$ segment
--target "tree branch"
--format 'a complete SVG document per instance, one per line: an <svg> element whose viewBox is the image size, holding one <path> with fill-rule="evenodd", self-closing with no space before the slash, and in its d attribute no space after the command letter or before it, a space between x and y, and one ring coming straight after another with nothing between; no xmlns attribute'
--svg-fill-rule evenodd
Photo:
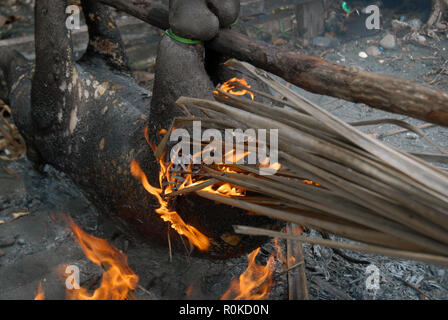
<svg viewBox="0 0 448 320"><path fill-rule="evenodd" d="M120 11L124 12L160 29L165 30L169 28L169 18L168 9L165 5L154 4L148 3L149 8L144 9L131 3L133 1L123 0L97 0L100 2L107 5L111 6Z"/></svg>
<svg viewBox="0 0 448 320"><path fill-rule="evenodd" d="M390 112L402 114L440 125L448 126L448 93L439 89L407 80L367 72L331 63L317 57L301 56L294 52L285 50L260 41L253 40L239 33L229 30L221 30L217 37L206 44L208 48L227 56L233 57L250 63L283 78L295 85L311 92L335 97L357 103L361 103ZM168 8L158 5L153 5L148 9L141 9L123 0L97 0L136 17L154 26L164 29L168 28Z"/></svg>

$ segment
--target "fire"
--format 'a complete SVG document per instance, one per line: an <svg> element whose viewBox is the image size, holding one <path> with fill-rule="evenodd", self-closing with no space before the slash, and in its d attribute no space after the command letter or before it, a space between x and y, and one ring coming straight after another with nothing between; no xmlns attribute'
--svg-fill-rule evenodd
<svg viewBox="0 0 448 320"><path fill-rule="evenodd" d="M37 293L34 299L35 300L45 300L45 295L44 291L42 287L42 283L40 282L39 281L38 289Z"/></svg>
<svg viewBox="0 0 448 320"><path fill-rule="evenodd" d="M267 299L274 284L273 277L273 266L274 256L271 255L266 266L263 266L256 264L255 259L260 250L260 247L248 255L248 266L245 272L239 276L239 280L233 278L229 289L225 292L221 298L221 300L227 300L231 299L236 300L260 300Z"/></svg>
<svg viewBox="0 0 448 320"><path fill-rule="evenodd" d="M303 180L302 182L309 185L313 185L317 187L318 187L322 186L320 184L310 180Z"/></svg>
<svg viewBox="0 0 448 320"><path fill-rule="evenodd" d="M146 141L154 153L156 151L156 147L152 144L149 138L148 131L148 126L145 126L144 129L144 136L146 140Z"/></svg>
<svg viewBox="0 0 448 320"><path fill-rule="evenodd" d="M237 153L235 149L233 149L224 155L226 164L227 163L237 163L241 160L245 158L247 156L251 154L251 152L247 151L243 153L238 152Z"/></svg>
<svg viewBox="0 0 448 320"><path fill-rule="evenodd" d="M207 192L227 197L239 197L244 196L243 190L239 188L233 186L228 183L225 183L217 187L215 185L207 187L201 190Z"/></svg>
<svg viewBox="0 0 448 320"><path fill-rule="evenodd" d="M287 259L285 255L283 254L281 246L280 247L278 238L274 238L274 245L276 249L276 259L282 263L287 267L294 266L296 263L296 258L292 255ZM303 233L304 229L303 227L299 226L295 227L294 227L290 233L296 235L300 235ZM287 233L287 229L283 228L281 232L286 233Z"/></svg>
<svg viewBox="0 0 448 320"><path fill-rule="evenodd" d="M244 190L238 187L232 186L231 184L227 183L220 184L222 185L217 184L207 187L201 190L207 192L227 197L241 197L245 196ZM217 170L224 173L237 173L237 172L226 166L217 166Z"/></svg>
<svg viewBox="0 0 448 320"><path fill-rule="evenodd" d="M185 223L175 210L174 212L168 208L168 203L160 195L164 193L162 189L151 186L145 174L138 163L134 160L131 164L131 172L134 177L140 181L147 192L156 197L160 205L160 206L156 211L164 221L171 223L171 227L176 230L180 234L186 236L199 250L204 251L208 250L210 243L209 239L194 227ZM160 172L161 177L168 175L168 167L163 166Z"/></svg>
<svg viewBox="0 0 448 320"><path fill-rule="evenodd" d="M240 88L234 84L236 83L248 88L252 88L251 87L244 78L240 79L235 77L229 80L222 85L221 85L220 89L230 94L239 96L243 96L247 94L251 96L251 100L254 100L254 95L251 91L244 89Z"/></svg>
<svg viewBox="0 0 448 320"><path fill-rule="evenodd" d="M69 218L68 219L70 226L84 253L88 259L105 270L102 276L102 281L99 287L91 294L87 289L83 288L66 291L68 298L72 300L124 300L128 296L129 292L137 288L139 278L131 269L128 265L126 255L109 244L107 240L95 237L86 233L80 228Z"/></svg>
<svg viewBox="0 0 448 320"><path fill-rule="evenodd" d="M233 279L229 288L222 296L220 300L227 300L231 299L236 300L258 300L267 299L274 284L273 278L274 266L274 258L282 263L287 267L294 266L296 263L296 259L292 256L288 258L283 254L282 249L278 242L278 238L274 238L274 243L276 250L275 254L271 254L271 255L266 266L262 266L255 263L255 259L260 250L260 247L248 255L248 266L244 273L240 275L239 280ZM299 235L304 231L304 227L295 227L291 233ZM281 232L286 232L285 227Z"/></svg>
<svg viewBox="0 0 448 320"><path fill-rule="evenodd" d="M277 163L269 164L263 164L263 163L258 166L261 168L270 168L270 169L275 171L279 171L281 168L282 167L280 163L276 162Z"/></svg>
<svg viewBox="0 0 448 320"><path fill-rule="evenodd" d="M165 163L163 160L164 156L163 154L159 160L160 167L159 176L159 188L152 186L149 182L146 175L142 170L138 162L134 160L130 165L132 175L141 182L146 191L158 199L160 206L156 211L165 222L169 222L172 228L182 235L186 236L192 244L202 251L208 250L210 245L210 241L207 237L194 227L185 223L176 211L170 210L167 202L164 198L174 191L174 186L178 192L185 188L194 186L204 182L203 180L193 181L192 174L187 173L182 176L185 180L179 185L176 179L176 172L172 174L171 170L173 166L173 161ZM234 187L227 183L220 183L215 185L204 188L203 191L217 194L229 197L232 196L244 196L243 192L240 188ZM151 142L148 135L148 127L146 126L144 130L144 135L147 143L155 153L156 148ZM228 168L218 168L219 171L230 172ZM190 164L186 171L191 173L193 165ZM163 129L158 132L161 134L166 134L169 132ZM203 151L194 155L193 158L199 156Z"/></svg>
<svg viewBox="0 0 448 320"><path fill-rule="evenodd" d="M159 132L159 135L164 135L168 132L167 131L164 127L163 129L159 130L158 134Z"/></svg>
<svg viewBox="0 0 448 320"><path fill-rule="evenodd" d="M274 238L274 246L276 249L276 259L280 261L286 265L287 264L286 259L282 251L282 249L279 243L279 239L278 238ZM285 227L281 232L286 232L286 231Z"/></svg>
<svg viewBox="0 0 448 320"><path fill-rule="evenodd" d="M64 215L64 219L69 225L87 258L95 264L101 267L105 270L102 276L102 281L99 287L92 293L84 288L69 290L68 288L66 291L67 298L71 300L122 300L126 299L129 293L137 288L139 278L131 269L128 265L126 255L109 244L107 240L95 237L86 233L74 223L70 217ZM34 300L45 300L45 295L41 283L39 283L38 292Z"/></svg>

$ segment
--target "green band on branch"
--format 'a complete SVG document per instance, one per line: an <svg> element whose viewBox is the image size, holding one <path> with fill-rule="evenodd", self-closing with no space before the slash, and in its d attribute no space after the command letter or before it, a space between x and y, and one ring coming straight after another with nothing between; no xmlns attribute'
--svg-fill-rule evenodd
<svg viewBox="0 0 448 320"><path fill-rule="evenodd" d="M199 40L193 40L185 38L178 36L170 29L169 29L164 33L170 37L175 40L182 43L187 44L199 44L203 42Z"/></svg>
<svg viewBox="0 0 448 320"><path fill-rule="evenodd" d="M351 13L353 11L349 4L345 1L342 4L342 6L343 10L347 12L347 13Z"/></svg>
<svg viewBox="0 0 448 320"><path fill-rule="evenodd" d="M232 27L238 24L239 20L238 18L234 21L236 22L234 22L229 26Z"/></svg>

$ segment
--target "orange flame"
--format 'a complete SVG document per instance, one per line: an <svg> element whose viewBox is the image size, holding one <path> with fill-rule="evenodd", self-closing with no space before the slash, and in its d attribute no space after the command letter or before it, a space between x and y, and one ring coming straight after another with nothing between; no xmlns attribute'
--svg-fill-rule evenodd
<svg viewBox="0 0 448 320"><path fill-rule="evenodd" d="M229 288L222 296L220 300L227 300L231 299L236 300L260 300L267 299L274 284L273 278L273 264L274 256L271 255L266 266L261 266L255 263L255 259L261 249L259 248L248 255L248 266L245 272L239 276L239 280L233 279Z"/></svg>
<svg viewBox="0 0 448 320"><path fill-rule="evenodd" d="M216 194L227 197L240 197L245 196L244 192L241 188L233 186L228 183L224 183L220 185L213 185L205 188L201 190L209 193ZM226 166L218 166L216 169L221 172L228 173L237 173L237 172Z"/></svg>
<svg viewBox="0 0 448 320"><path fill-rule="evenodd" d="M247 83L248 82L244 79L240 79L235 77L229 80L222 85L221 85L220 89L223 91L233 95L242 96L246 95L246 94L250 95L252 101L253 100L255 99L254 94L250 91L236 86L235 83L237 83L245 87L250 88L252 87Z"/></svg>
<svg viewBox="0 0 448 320"><path fill-rule="evenodd" d="M176 230L180 234L186 236L199 250L204 251L208 250L210 243L209 239L194 227L185 223L176 211L168 210L168 203L160 196L164 190L151 186L145 174L138 163L134 159L131 164L131 172L134 177L140 181L147 192L156 197L160 205L160 208L156 209L156 213L158 213L164 221L171 223L171 227ZM168 171L166 167L162 167L160 174L166 175Z"/></svg>
<svg viewBox="0 0 448 320"><path fill-rule="evenodd" d="M224 183L215 190L214 188L216 188L215 185L210 186L205 188L200 191L202 191L227 197L239 197L244 196L244 193L240 189L233 186L228 183Z"/></svg>
<svg viewBox="0 0 448 320"><path fill-rule="evenodd" d="M251 154L250 150L243 153L237 152L235 151L237 150L233 149L224 155L226 163L237 163L242 159Z"/></svg>
<svg viewBox="0 0 448 320"><path fill-rule="evenodd" d="M159 132L159 135L165 135L168 131L166 129L162 128L163 129L159 130L158 134Z"/></svg>
<svg viewBox="0 0 448 320"><path fill-rule="evenodd" d="M68 219L71 228L87 258L95 264L104 268L105 270L102 276L102 281L100 287L93 292L93 294L89 293L87 289L83 288L72 290L67 290L67 297L72 300L124 300L128 296L128 292L137 288L139 278L131 269L128 265L126 255L109 244L107 240L95 237L86 233L75 224L71 218Z"/></svg>
<svg viewBox="0 0 448 320"><path fill-rule="evenodd" d="M35 300L45 300L45 295L44 291L42 287L42 283L40 282L39 281L38 289L37 293L34 299Z"/></svg>
<svg viewBox="0 0 448 320"><path fill-rule="evenodd" d="M315 187L319 187L322 186L318 183L310 180L303 180L302 182L305 184L312 185L317 186Z"/></svg>
<svg viewBox="0 0 448 320"><path fill-rule="evenodd" d="M189 286L186 292L186 299L189 300L191 299L193 294L194 288L194 284L193 284Z"/></svg>
<svg viewBox="0 0 448 320"><path fill-rule="evenodd" d="M274 238L274 245L276 249L276 259L281 262L287 267L293 266L296 262L296 258L291 255L288 260L284 254L283 254L281 246L279 245L278 238ZM304 232L304 228L300 226L296 226L292 231L292 234L296 235L300 235ZM286 233L288 233L287 232L286 228L283 228L281 232Z"/></svg>
<svg viewBox="0 0 448 320"><path fill-rule="evenodd" d="M148 131L148 126L145 126L144 129L144 136L146 140L146 141L154 153L155 151L156 153L156 148L151 142L149 138Z"/></svg>

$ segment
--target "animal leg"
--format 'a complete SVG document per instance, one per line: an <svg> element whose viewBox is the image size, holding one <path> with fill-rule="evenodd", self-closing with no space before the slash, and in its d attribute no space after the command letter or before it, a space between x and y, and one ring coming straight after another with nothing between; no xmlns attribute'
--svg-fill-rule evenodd
<svg viewBox="0 0 448 320"><path fill-rule="evenodd" d="M86 22L88 26L89 36L89 42L87 50L83 59L87 59L93 56L101 56L108 64L114 68L127 73L130 73L127 56L122 42L121 35L109 8L109 7L94 0L81 0Z"/></svg>

